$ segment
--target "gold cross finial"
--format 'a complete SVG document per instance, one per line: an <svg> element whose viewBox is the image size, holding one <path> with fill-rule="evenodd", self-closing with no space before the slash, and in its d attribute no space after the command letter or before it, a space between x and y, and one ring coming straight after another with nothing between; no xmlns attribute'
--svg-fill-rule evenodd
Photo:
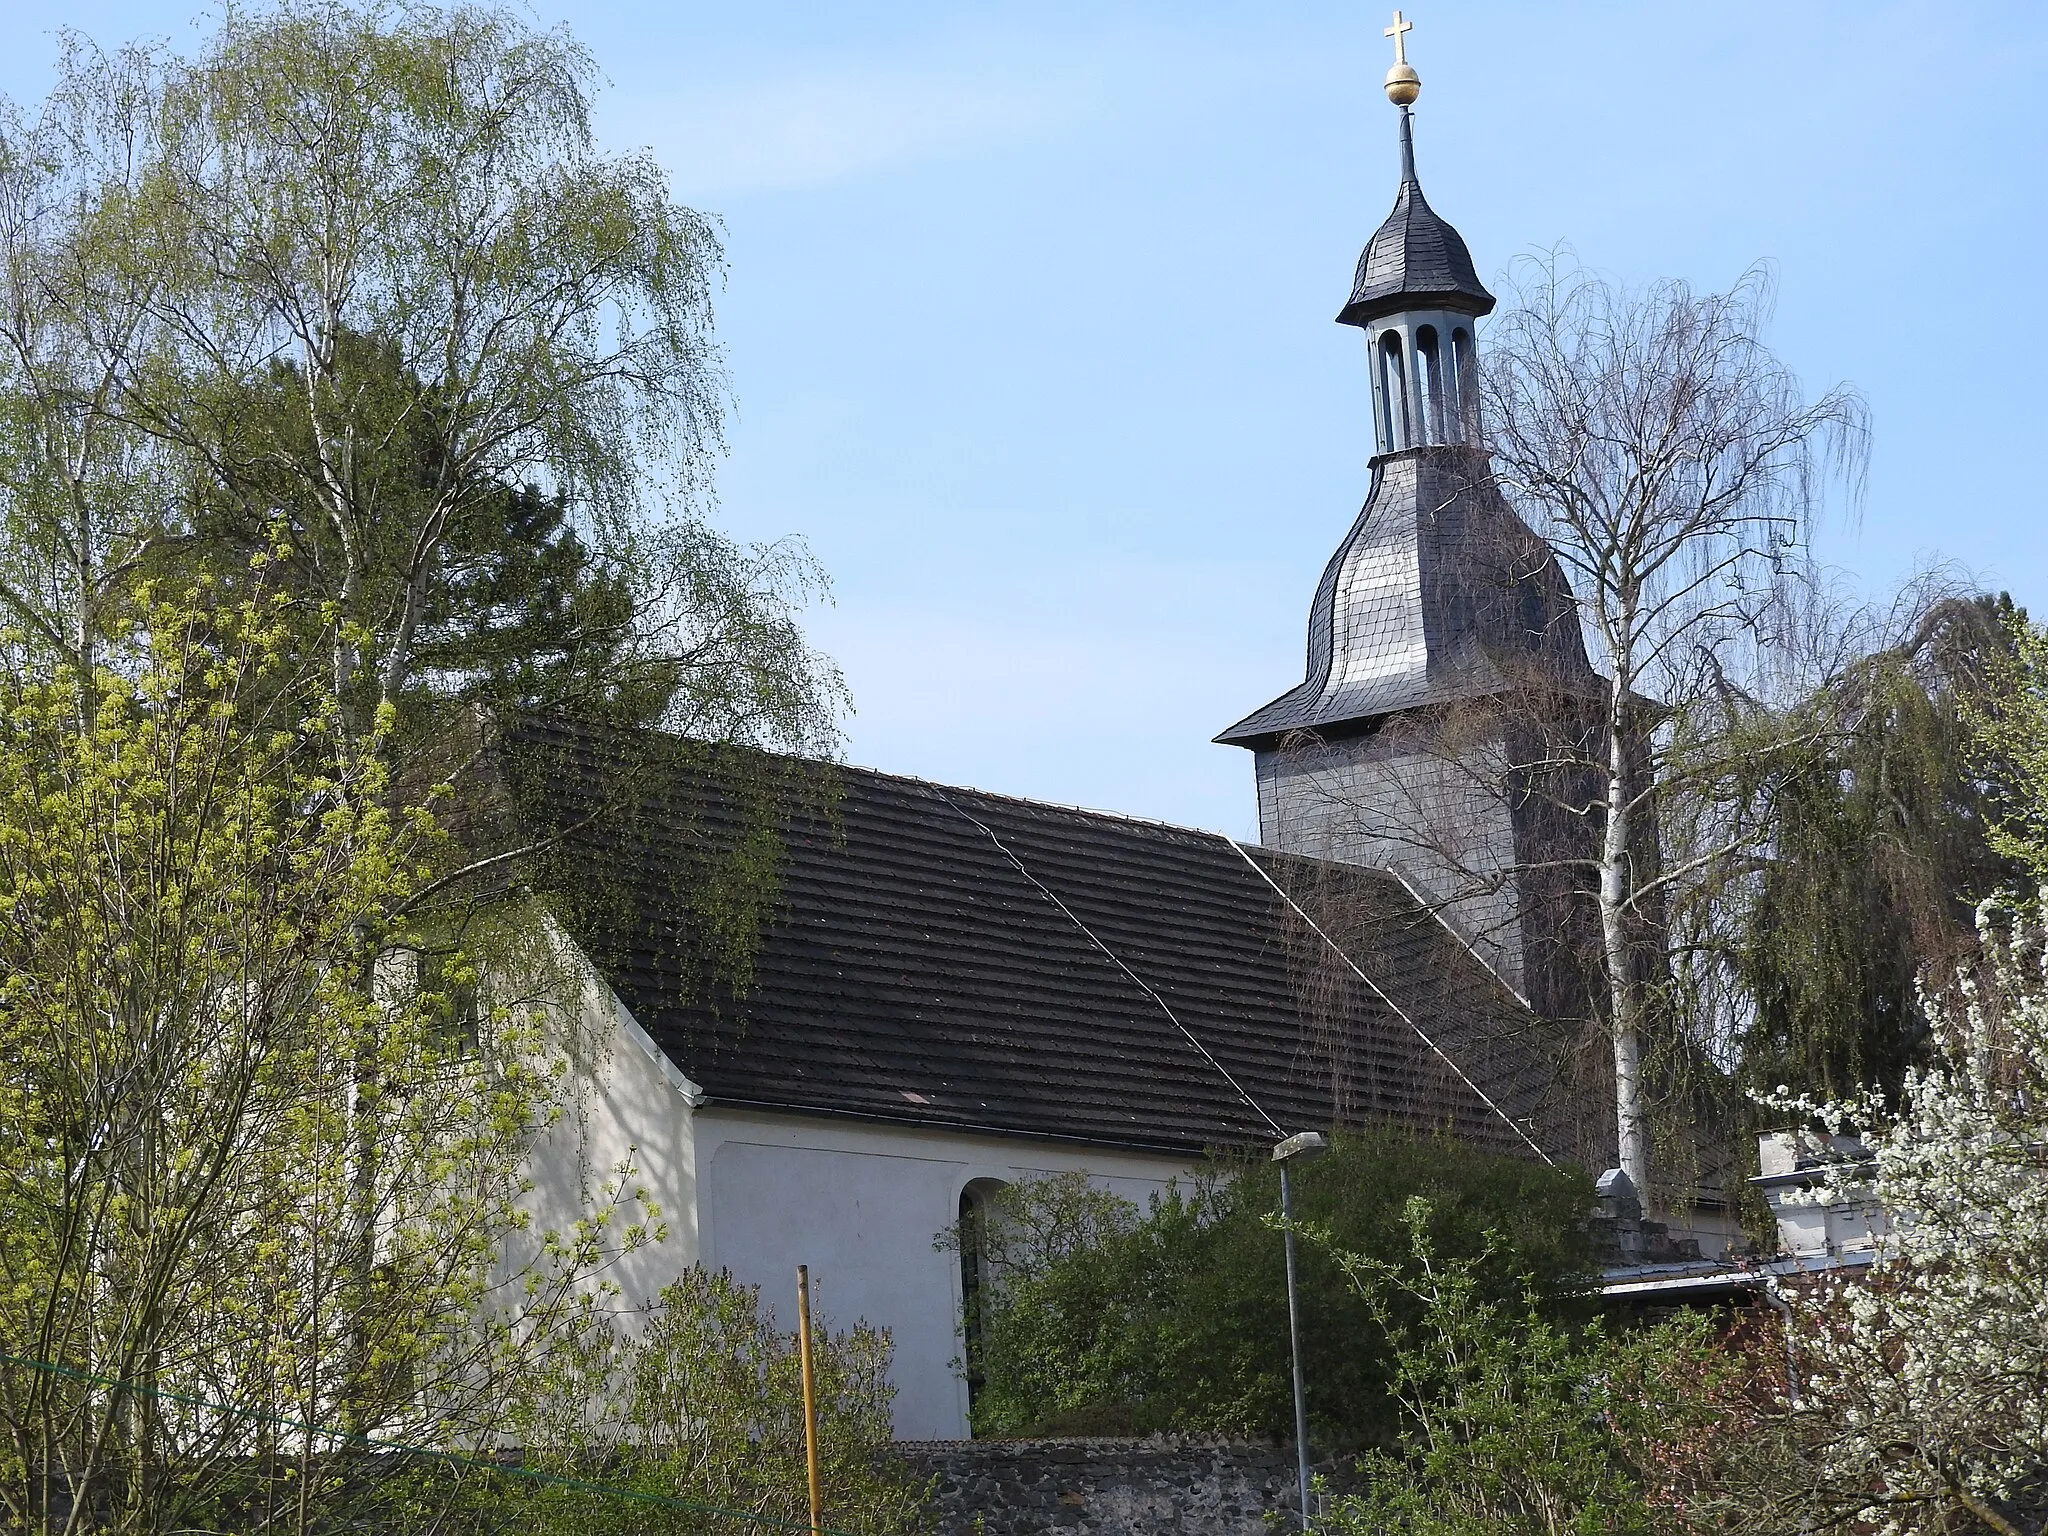
<svg viewBox="0 0 2048 1536"><path fill-rule="evenodd" d="M1397 59L1388 72L1383 87L1390 101L1405 111L1416 99L1419 92L1419 78L1405 58L1405 34L1412 29L1412 24L1405 21L1400 10L1395 10L1392 23L1382 34L1393 39Z"/></svg>
<svg viewBox="0 0 2048 1536"><path fill-rule="evenodd" d="M1405 34L1413 29L1412 24L1404 20L1401 11L1397 9L1393 14L1393 25L1383 30L1383 35L1393 39L1397 65L1405 65Z"/></svg>

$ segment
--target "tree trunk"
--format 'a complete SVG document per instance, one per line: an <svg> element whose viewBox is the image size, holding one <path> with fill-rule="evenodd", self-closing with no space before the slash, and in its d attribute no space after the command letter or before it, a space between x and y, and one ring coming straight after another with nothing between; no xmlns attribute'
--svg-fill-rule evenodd
<svg viewBox="0 0 2048 1536"><path fill-rule="evenodd" d="M1646 1204L1649 1198L1648 1150L1640 1069L1641 991L1630 940L1628 902L1632 892L1631 867L1634 792L1622 712L1618 704L1608 712L1607 805L1599 869L1599 904L1615 1072L1618 1162ZM1616 701L1625 695L1617 684Z"/></svg>

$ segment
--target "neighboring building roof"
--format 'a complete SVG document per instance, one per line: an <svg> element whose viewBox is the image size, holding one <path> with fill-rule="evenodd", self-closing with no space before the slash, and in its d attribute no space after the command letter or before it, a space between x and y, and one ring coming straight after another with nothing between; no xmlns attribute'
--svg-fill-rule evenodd
<svg viewBox="0 0 2048 1536"><path fill-rule="evenodd" d="M1367 721L1398 711L1496 693L1532 680L1532 664L1539 665L1542 686L1594 693L1599 684L1585 657L1575 606L1552 552L1502 500L1480 451L1461 445L1409 449L1376 459L1367 501L1323 573L1311 605L1305 681L1218 735L1216 741L1258 748L1292 733Z"/></svg>
<svg viewBox="0 0 2048 1536"><path fill-rule="evenodd" d="M1768 1292L1777 1282L1798 1283L1825 1274L1846 1274L1871 1268L1879 1256L1873 1251L1837 1254L1781 1255L1765 1260L1709 1261L1609 1268L1601 1275L1600 1296L1607 1301L1675 1305L1709 1302L1748 1292Z"/></svg>
<svg viewBox="0 0 2048 1536"><path fill-rule="evenodd" d="M799 815L786 830L782 910L763 936L748 994L697 995L675 940L667 871L720 819L697 745L530 717L503 726L507 780L534 830L567 830L572 864L588 879L629 893L564 920L641 1026L712 1101L1186 1151L1277 1139L1232 1079L1286 1131L1380 1118L1451 1130L1475 1144L1529 1155L1523 1139L1394 1010L1428 1030L1462 1071L1555 1157L1574 1151L1578 1117L1553 1082L1554 1043L1541 1023L1389 873L1248 850L1219 835L935 785L861 769L833 769L841 794L831 816ZM597 816L604 765L630 741L653 777L634 817ZM1322 923L1373 983L1366 987L1290 909L1267 876Z"/></svg>
<svg viewBox="0 0 2048 1536"><path fill-rule="evenodd" d="M1478 278L1466 244L1456 230L1433 211L1424 198L1414 171L1411 116L1403 111L1401 122L1403 177L1392 212L1365 247L1358 262L1352 295L1337 318L1339 323L1364 326L1381 317L1406 310L1449 309L1480 316L1490 313L1497 303Z"/></svg>

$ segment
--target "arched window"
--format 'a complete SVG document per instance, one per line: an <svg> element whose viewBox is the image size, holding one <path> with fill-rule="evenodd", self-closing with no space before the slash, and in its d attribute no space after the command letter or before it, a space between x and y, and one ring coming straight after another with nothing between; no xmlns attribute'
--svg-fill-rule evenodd
<svg viewBox="0 0 2048 1536"><path fill-rule="evenodd" d="M1387 415L1385 443L1386 452L1407 448L1413 440L1406 374L1400 336L1391 330L1383 333L1380 343L1380 391Z"/></svg>
<svg viewBox="0 0 2048 1536"><path fill-rule="evenodd" d="M997 1217L991 1202L1007 1186L1002 1180L986 1178L969 1181L960 1192L958 1207L958 1246L961 1282L963 1358L971 1412L981 1388L984 1347L983 1306L989 1296L994 1278L991 1267L991 1224Z"/></svg>
<svg viewBox="0 0 2048 1536"><path fill-rule="evenodd" d="M1462 327L1453 331L1453 353L1458 401L1459 437L1465 441L1477 441L1477 410L1478 394L1476 374L1476 361L1470 332Z"/></svg>
<svg viewBox="0 0 2048 1536"><path fill-rule="evenodd" d="M1437 333L1433 327L1425 325L1416 332L1418 403L1418 440L1422 442L1444 442L1454 440L1447 429L1446 390L1443 363L1440 354Z"/></svg>
<svg viewBox="0 0 2048 1536"><path fill-rule="evenodd" d="M1368 346L1368 370L1375 430L1376 452L1389 453L1395 446L1393 415L1394 406L1390 394L1383 346Z"/></svg>

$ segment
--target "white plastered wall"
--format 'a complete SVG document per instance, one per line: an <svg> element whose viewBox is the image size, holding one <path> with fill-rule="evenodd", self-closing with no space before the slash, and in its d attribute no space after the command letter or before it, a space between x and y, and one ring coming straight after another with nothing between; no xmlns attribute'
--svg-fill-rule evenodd
<svg viewBox="0 0 2048 1536"><path fill-rule="evenodd" d="M527 1171L534 1187L526 1202L536 1231L562 1230L597 1207L623 1168L630 1168L630 1187L644 1192L667 1236L621 1258L604 1272L619 1289L617 1303L627 1320L700 1257L698 1168L692 1115L703 1094L669 1061L614 994L560 935L555 938L580 980L574 987L576 1018L557 1033L556 1048L565 1050L569 1065L561 1116L529 1152ZM643 1207L631 1202L620 1206L620 1221L643 1220Z"/></svg>
<svg viewBox="0 0 2048 1536"><path fill-rule="evenodd" d="M1085 1172L1101 1185L1140 1204L1192 1170L1190 1161L1122 1150L828 1117L727 1109L712 1105L695 1112L700 1198L699 1231L704 1261L758 1287L786 1323L794 1306L795 1267L809 1265L816 1315L834 1329L862 1320L890 1331L894 1345L895 1431L903 1439L953 1439L967 1435L967 1388L954 1364L960 1352L961 1278L958 1254L934 1246L938 1235L957 1221L962 1190L978 1180L1016 1181L1060 1172Z"/></svg>

